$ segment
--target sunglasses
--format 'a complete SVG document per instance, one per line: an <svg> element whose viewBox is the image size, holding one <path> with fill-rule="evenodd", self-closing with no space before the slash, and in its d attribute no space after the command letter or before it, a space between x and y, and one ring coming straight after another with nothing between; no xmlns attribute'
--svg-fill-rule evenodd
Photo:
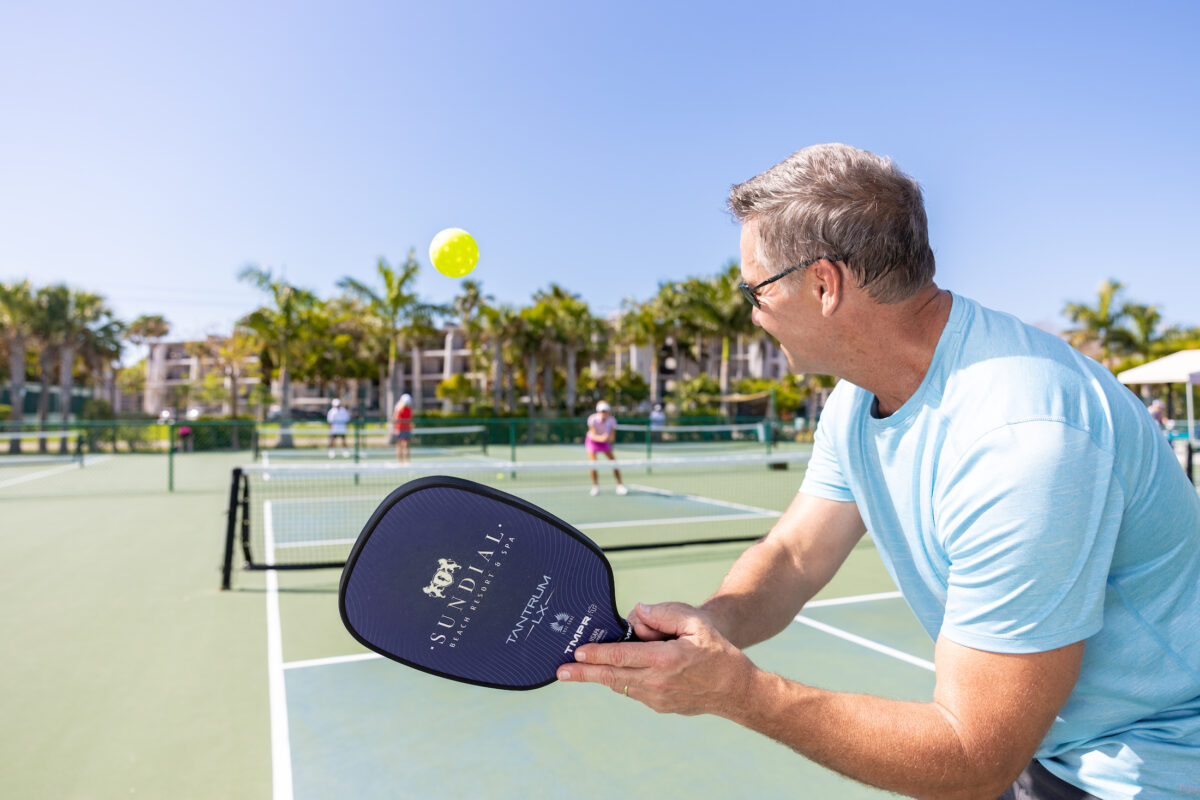
<svg viewBox="0 0 1200 800"><path fill-rule="evenodd" d="M748 302L756 309L761 308L758 298L758 292L764 287L792 273L806 268L822 260L827 260L832 262L845 261L841 256L829 255L815 258L790 267L752 287L743 281L738 287Z"/></svg>

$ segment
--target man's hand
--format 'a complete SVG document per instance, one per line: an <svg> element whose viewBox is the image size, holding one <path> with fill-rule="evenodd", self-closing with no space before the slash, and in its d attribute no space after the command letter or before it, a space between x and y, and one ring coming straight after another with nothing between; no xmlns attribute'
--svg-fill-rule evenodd
<svg viewBox="0 0 1200 800"><path fill-rule="evenodd" d="M563 681L599 683L639 701L658 712L691 715L707 713L726 715L745 701L757 669L749 659L721 635L701 611L682 603L665 603L652 606L638 605L631 618L636 634L645 641L638 643L590 644L576 651L577 663L565 665L558 670L558 678Z"/></svg>

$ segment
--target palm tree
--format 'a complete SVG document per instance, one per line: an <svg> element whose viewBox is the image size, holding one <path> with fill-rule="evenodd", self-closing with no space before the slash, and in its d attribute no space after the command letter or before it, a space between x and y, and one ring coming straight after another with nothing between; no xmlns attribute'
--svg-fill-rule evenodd
<svg viewBox="0 0 1200 800"><path fill-rule="evenodd" d="M67 334L67 322L70 306L70 290L64 283L52 286L38 288L34 298L34 314L32 318L33 339L38 350L38 367L40 386L37 414L39 423L39 430L45 431L50 407L50 392L52 370L58 363L64 340ZM46 439L39 439L39 452L47 452Z"/></svg>
<svg viewBox="0 0 1200 800"><path fill-rule="evenodd" d="M28 343L33 335L33 320L35 313L34 292L28 280L8 284L0 283L0 334L8 354L11 412L11 422L18 423L23 422L27 350ZM20 439L14 438L9 441L9 452L20 453Z"/></svg>
<svg viewBox="0 0 1200 800"><path fill-rule="evenodd" d="M578 357L581 351L589 351L602 327L602 323L593 316L586 302L553 282L546 291L538 291L533 298L537 304L544 307L542 313L547 323L545 331L548 342L552 344L552 350L562 350L566 383L566 410L571 417L575 414L578 372ZM546 392L552 389L552 373L548 374Z"/></svg>
<svg viewBox="0 0 1200 800"><path fill-rule="evenodd" d="M348 294L327 301L324 305L323 314L327 321L327 331L318 345L321 354L318 363L318 377L323 382L333 382L335 395L340 397L349 391L357 399L360 381L371 379L379 374L381 365L386 367L387 343L380 334L380 326L359 299Z"/></svg>
<svg viewBox="0 0 1200 800"><path fill-rule="evenodd" d="M460 294L455 297L452 306L462 328L469 353L468 363L470 372L476 370L476 348L483 334L484 320L489 303L494 300L493 296L484 294L481 283L475 280L467 279L462 282Z"/></svg>
<svg viewBox="0 0 1200 800"><path fill-rule="evenodd" d="M511 341L515 348L517 357L525 363L525 377L528 393L527 397L528 413L529 418L534 418L537 391L539 358L546 352L546 336L550 321L548 311L545 305L540 304L523 308L517 314L517 320ZM529 432L532 438L532 426Z"/></svg>
<svg viewBox="0 0 1200 800"><path fill-rule="evenodd" d="M1149 359L1159 340L1156 330L1161 322L1162 318L1157 306L1134 303L1125 303L1122 307L1122 314L1129 321L1130 327L1116 331L1122 350L1144 360Z"/></svg>
<svg viewBox="0 0 1200 800"><path fill-rule="evenodd" d="M380 324L388 342L385 414L390 412L403 388L403 375L398 369L398 355L402 345L414 343L431 328L433 315L447 311L443 306L424 303L414 291L414 285L420 266L415 257L415 249L410 249L405 263L395 270L383 257L377 261L376 270L383 284L381 292L350 276L344 277L337 285L363 302ZM420 387L416 386L414 392L419 411ZM419 370L419 364L415 364L414 371Z"/></svg>
<svg viewBox="0 0 1200 800"><path fill-rule="evenodd" d="M166 337L170 331L171 325L162 315L140 315L129 324L127 332L127 339L137 346L152 344Z"/></svg>
<svg viewBox="0 0 1200 800"><path fill-rule="evenodd" d="M269 295L272 305L260 307L245 318L239 324L253 331L258 337L265 350L271 353L280 375L280 407L281 433L279 443L280 448L291 448L293 443L290 427L291 414L290 401L291 364L295 359L294 353L302 336L305 311L316 303L316 297L309 291L292 286L283 279L274 277L270 269L263 269L255 265L248 265L239 273L239 279L255 286ZM269 377L264 370L263 380L269 382Z"/></svg>
<svg viewBox="0 0 1200 800"><path fill-rule="evenodd" d="M617 325L617 334L615 341L621 346L648 347L650 355L650 401L657 404L661 398L659 374L659 355L660 343L664 341L669 326L659 312L659 306L655 299L642 303L627 297L622 303L622 312Z"/></svg>
<svg viewBox="0 0 1200 800"><path fill-rule="evenodd" d="M1102 363L1110 367L1115 350L1119 347L1120 336L1117 332L1126 313L1123 306L1118 305L1116 299L1125 286L1112 278L1102 283L1098 291L1098 299L1095 307L1082 303L1067 303L1063 313L1073 322L1079 324L1078 328L1067 331L1068 340L1072 345L1081 350L1092 344L1098 347Z"/></svg>
<svg viewBox="0 0 1200 800"><path fill-rule="evenodd" d="M62 321L62 336L59 354L59 392L61 409L64 423L69 419L74 386L76 358L88 345L95 332L115 325L119 330L120 324L114 318L112 312L105 304L102 296L84 291L70 289L65 317ZM66 447L65 437L61 446Z"/></svg>
<svg viewBox="0 0 1200 800"><path fill-rule="evenodd" d="M492 385L493 407L498 411L501 405L501 394L504 387L509 389L507 407L510 411L513 405L512 394L513 370L505 370L505 348L511 349L520 321L517 311L511 305L504 305L497 307L485 306L481 312L483 340L490 344L492 356L491 381Z"/></svg>
<svg viewBox="0 0 1200 800"><path fill-rule="evenodd" d="M721 338L721 358L719 372L719 390L722 397L730 393L729 363L730 359L730 340L744 334L753 333L754 326L746 303L737 287L741 279L740 268L736 262L731 262L724 270L709 280L698 282L692 299L695 311L690 317L699 322L706 334ZM721 414L728 415L728 405L724 398L721 402Z"/></svg>
<svg viewBox="0 0 1200 800"><path fill-rule="evenodd" d="M143 395L142 405L143 411L147 409L148 400L145 396L150 351L156 343L169 335L171 328L170 323L161 315L140 315L131 322L126 333L126 339L137 348L147 346L146 356L140 367L140 375L132 373L119 382L125 391Z"/></svg>
<svg viewBox="0 0 1200 800"><path fill-rule="evenodd" d="M235 324L230 337L210 336L205 341L196 343L194 349L197 354L211 361L229 383L230 420L236 422L238 418L241 386L243 380L254 375L257 371L257 367L252 360L259 350L259 344L254 333L246 327ZM240 448L239 428L235 425L231 428L231 447L236 450Z"/></svg>
<svg viewBox="0 0 1200 800"><path fill-rule="evenodd" d="M109 401L115 411L117 407L116 392L116 375L119 370L123 342L127 329L126 324L112 316L106 307L105 314L98 320L84 329L79 344L79 353L85 375L94 388L100 380L108 383L112 393Z"/></svg>

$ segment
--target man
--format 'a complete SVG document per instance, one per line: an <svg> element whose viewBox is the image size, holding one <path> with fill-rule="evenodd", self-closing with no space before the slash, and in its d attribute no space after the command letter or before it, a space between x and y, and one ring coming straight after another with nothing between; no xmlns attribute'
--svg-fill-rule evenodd
<svg viewBox="0 0 1200 800"><path fill-rule="evenodd" d="M937 287L920 188L889 160L844 145L809 147L731 191L730 208L742 224L742 278L754 321L778 340L794 373L827 373L841 378L820 420L810 464L796 499L764 540L745 551L712 597L699 610L682 604L639 605L630 618L644 643L589 645L560 670L560 679L602 683L661 712L717 714L773 737L811 759L863 782L912 796L959 798L1176 798L1200 787L1200 501L1139 401L1101 366L1049 335ZM777 634L831 577L867 529L910 607L935 642L936 685L930 703L911 703L818 690L759 670L740 649Z"/></svg>
<svg viewBox="0 0 1200 800"><path fill-rule="evenodd" d="M349 410L342 406L340 399L332 399L331 407L327 415L327 421L330 426L330 432L328 448L328 455L330 459L335 459L335 446L339 438L344 457L349 457L350 453L347 442L347 427L351 417Z"/></svg>

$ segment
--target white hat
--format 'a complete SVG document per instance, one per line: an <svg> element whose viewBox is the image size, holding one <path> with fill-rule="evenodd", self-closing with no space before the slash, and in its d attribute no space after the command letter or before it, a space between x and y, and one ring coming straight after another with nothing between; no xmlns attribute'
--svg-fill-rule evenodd
<svg viewBox="0 0 1200 800"><path fill-rule="evenodd" d="M596 408L597 412L604 411L610 411L610 406L607 402L602 400L597 403Z"/></svg>
<svg viewBox="0 0 1200 800"><path fill-rule="evenodd" d="M337 407L341 405L341 403L340 399L334 398L331 403L332 407Z"/></svg>
<svg viewBox="0 0 1200 800"><path fill-rule="evenodd" d="M405 393L400 396L399 402L404 405L408 405L412 403L412 399L411 394Z"/></svg>

